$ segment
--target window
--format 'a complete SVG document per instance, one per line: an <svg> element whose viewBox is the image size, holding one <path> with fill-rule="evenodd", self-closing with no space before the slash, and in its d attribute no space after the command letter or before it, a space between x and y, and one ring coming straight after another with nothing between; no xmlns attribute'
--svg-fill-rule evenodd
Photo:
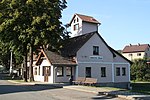
<svg viewBox="0 0 150 100"><path fill-rule="evenodd" d="M129 54L129 56L132 56L132 54Z"/></svg>
<svg viewBox="0 0 150 100"><path fill-rule="evenodd" d="M74 19L74 24L76 21L76 19Z"/></svg>
<svg viewBox="0 0 150 100"><path fill-rule="evenodd" d="M118 66L116 69L116 76L120 76L120 68Z"/></svg>
<svg viewBox="0 0 150 100"><path fill-rule="evenodd" d="M72 67L66 67L66 76L71 76L72 74Z"/></svg>
<svg viewBox="0 0 150 100"><path fill-rule="evenodd" d="M99 46L93 46L93 55L99 55Z"/></svg>
<svg viewBox="0 0 150 100"><path fill-rule="evenodd" d="M79 22L79 19L77 17L77 22Z"/></svg>
<svg viewBox="0 0 150 100"><path fill-rule="evenodd" d="M91 67L86 67L86 77L91 77Z"/></svg>
<svg viewBox="0 0 150 100"><path fill-rule="evenodd" d="M79 24L75 24L74 27L74 31L79 29Z"/></svg>
<svg viewBox="0 0 150 100"><path fill-rule="evenodd" d="M37 75L37 67L35 67L34 71L34 75Z"/></svg>
<svg viewBox="0 0 150 100"><path fill-rule="evenodd" d="M137 53L137 56L141 56L141 53Z"/></svg>
<svg viewBox="0 0 150 100"><path fill-rule="evenodd" d="M126 68L122 68L122 76L125 76L126 74Z"/></svg>
<svg viewBox="0 0 150 100"><path fill-rule="evenodd" d="M57 67L57 76L63 76L63 67Z"/></svg>
<svg viewBox="0 0 150 100"><path fill-rule="evenodd" d="M38 71L38 75L40 75L40 67L39 65Z"/></svg>
<svg viewBox="0 0 150 100"><path fill-rule="evenodd" d="M106 67L101 67L101 77L106 77Z"/></svg>

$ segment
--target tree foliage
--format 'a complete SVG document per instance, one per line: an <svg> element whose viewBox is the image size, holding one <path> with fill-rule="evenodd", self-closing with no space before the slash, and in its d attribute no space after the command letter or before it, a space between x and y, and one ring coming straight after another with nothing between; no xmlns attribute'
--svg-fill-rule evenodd
<svg viewBox="0 0 150 100"><path fill-rule="evenodd" d="M66 9L66 1L64 0L1 0L0 3L0 40L4 43L8 43L10 48L15 52L16 58L22 57L26 55L27 52L29 52L29 48L32 48L31 52L32 54L36 47L42 46L43 48L48 45L51 50L55 50L58 51L61 45L61 38L65 36L63 32L64 28L60 20L62 16L61 12L65 7ZM29 55L32 56L32 55L33 54Z"/></svg>
<svg viewBox="0 0 150 100"><path fill-rule="evenodd" d="M150 81L150 64L147 63L147 59L137 59L139 60L135 60L134 59L133 64L131 67L131 80L144 81Z"/></svg>

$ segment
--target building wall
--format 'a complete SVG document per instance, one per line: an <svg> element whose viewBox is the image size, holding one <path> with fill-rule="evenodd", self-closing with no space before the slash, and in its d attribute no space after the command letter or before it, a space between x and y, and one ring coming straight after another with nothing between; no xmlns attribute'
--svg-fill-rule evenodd
<svg viewBox="0 0 150 100"><path fill-rule="evenodd" d="M130 67L129 66L131 65L127 64L114 64L114 81L117 82L130 82ZM116 68L120 68L120 75L118 76L116 75L117 71L116 73ZM123 71L122 68L125 68L126 70L126 74L124 75L122 75Z"/></svg>
<svg viewBox="0 0 150 100"><path fill-rule="evenodd" d="M150 56L150 47L148 47L145 51L146 55L145 55L148 59Z"/></svg>
<svg viewBox="0 0 150 100"><path fill-rule="evenodd" d="M79 66L78 69L78 76L81 77L86 77L85 72L86 67L91 67L91 77L93 78L97 78L98 83L111 82L112 82L112 72L111 74L112 70L111 72L112 69L111 64L96 63L79 63L78 66ZM101 67L106 67L106 77L101 77Z"/></svg>
<svg viewBox="0 0 150 100"><path fill-rule="evenodd" d="M95 35L90 38L80 49L77 53L77 60L80 62L113 62L113 55L109 49L108 48L99 37L96 33ZM99 55L93 55L93 46L99 46ZM96 58L97 57L99 58Z"/></svg>
<svg viewBox="0 0 150 100"><path fill-rule="evenodd" d="M143 59L145 56L145 52L134 52L136 53L123 53L122 55L128 59L132 61L132 60L137 59ZM138 56L139 53L142 55L140 56Z"/></svg>
<svg viewBox="0 0 150 100"><path fill-rule="evenodd" d="M88 23L81 20L83 19L81 19L77 16L76 15L71 24L71 32L72 34L71 35L72 37L81 35L86 33L95 32L93 31L98 31L98 25L94 23ZM79 29L78 30L74 30L74 25L77 25L75 24L79 24ZM77 18L79 20L77 23ZM73 21L76 20L75 22Z"/></svg>
<svg viewBox="0 0 150 100"><path fill-rule="evenodd" d="M99 37L96 33L95 35L90 38L80 49L77 53L78 69L78 76L81 77L85 77L85 71L86 67L91 67L91 77L96 78L98 79L98 83L121 82L129 82L130 80L130 65L128 61L127 61L123 58L117 54L116 53L116 57L114 58L112 53L104 43ZM116 70L115 72L116 67L120 67L120 69L125 68L126 68L126 76L115 76L116 74ZM99 55L93 55L93 46L99 46ZM106 67L106 77L101 77L101 67ZM97 58L90 58L92 57L96 57ZM122 69L120 72L121 75L122 71ZM98 58L97 57L100 57L100 59Z"/></svg>
<svg viewBox="0 0 150 100"><path fill-rule="evenodd" d="M98 24L92 23L82 22L82 34L88 33L96 31L98 31Z"/></svg>
<svg viewBox="0 0 150 100"><path fill-rule="evenodd" d="M57 74L57 67L55 70L55 81L56 83L61 82L59 83L64 82L69 82L69 80L71 76L67 76L66 73L66 67L68 66L63 66L63 76L57 76L56 72ZM73 67L72 65L72 74L74 78L75 76L75 66Z"/></svg>
<svg viewBox="0 0 150 100"><path fill-rule="evenodd" d="M77 36L79 33L81 36L82 32L82 20L77 16L76 15L71 24L71 34L72 32L71 37ZM75 24L79 24L79 30L74 30L74 26ZM78 23L77 21L78 18ZM76 20L75 22L73 21ZM77 35L77 33L78 33L78 34Z"/></svg>
<svg viewBox="0 0 150 100"><path fill-rule="evenodd" d="M47 59L43 60L42 62L41 65L37 66L35 66L33 71L35 72L35 68L37 68L37 75L34 75L34 79L35 81L41 81L41 82L44 82L43 69L44 66L49 66L51 70L50 70L51 75L50 76L48 76L48 81L49 83L53 83L53 68L52 66ZM40 70L40 71L39 71ZM39 73L40 72L40 73Z"/></svg>

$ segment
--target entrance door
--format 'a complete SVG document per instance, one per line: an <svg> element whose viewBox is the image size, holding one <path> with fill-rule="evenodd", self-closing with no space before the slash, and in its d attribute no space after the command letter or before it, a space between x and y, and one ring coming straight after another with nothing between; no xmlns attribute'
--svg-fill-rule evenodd
<svg viewBox="0 0 150 100"><path fill-rule="evenodd" d="M48 78L50 75L50 67L48 66L44 66L43 69L44 78L44 82L48 82Z"/></svg>

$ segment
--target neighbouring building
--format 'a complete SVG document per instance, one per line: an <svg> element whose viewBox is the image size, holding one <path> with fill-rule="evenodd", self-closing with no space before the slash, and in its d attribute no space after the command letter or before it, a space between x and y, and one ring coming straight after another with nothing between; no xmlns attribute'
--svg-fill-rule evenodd
<svg viewBox="0 0 150 100"><path fill-rule="evenodd" d="M132 61L133 60L138 59L149 58L150 56L150 45L148 44L141 44L133 45L132 44L125 46L125 47L122 52L122 55L128 59Z"/></svg>
<svg viewBox="0 0 150 100"><path fill-rule="evenodd" d="M72 32L75 35L69 39L65 41L60 53L53 52L45 50L42 50L34 67L34 79L37 81L47 82L51 83L68 82L70 77L73 76L73 80L76 80L77 77L88 77L97 78L97 85L109 86L113 86L126 88L129 86L130 82L130 68L131 62L123 56L110 47L101 36L98 32L98 25L100 25L100 23L95 19L93 17L77 14L75 14L72 19L70 24ZM83 27L83 29L78 28L75 33L73 25L75 25L76 21L79 22L85 22L78 25ZM93 21L91 22L91 18L93 20L94 19L94 23L93 25ZM92 28L90 30L86 29L86 25L88 29ZM90 24L92 25L90 28ZM84 27L86 31L84 31ZM83 30L81 31L83 32L79 31L79 30Z"/></svg>

